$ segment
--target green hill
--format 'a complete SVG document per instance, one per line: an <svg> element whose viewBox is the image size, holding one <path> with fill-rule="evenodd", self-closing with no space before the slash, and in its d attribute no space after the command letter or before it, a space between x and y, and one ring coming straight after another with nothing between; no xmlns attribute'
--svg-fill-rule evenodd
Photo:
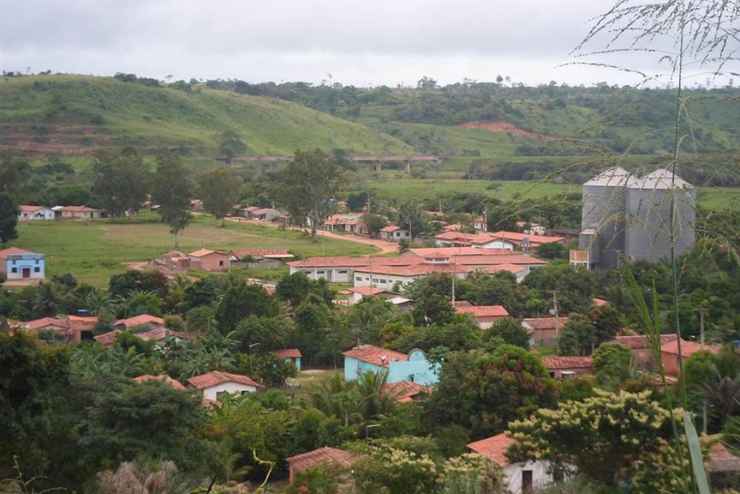
<svg viewBox="0 0 740 494"><path fill-rule="evenodd" d="M200 87L177 89L173 87L149 86L136 82L125 82L112 78L76 76L32 76L0 79L0 147L39 154L88 155L102 147L132 145L145 151L165 146L180 148L183 153L196 157L216 157L220 134L227 129L236 132L248 146L247 155L290 155L298 148L318 147L328 150L338 148L357 153L392 153L413 154L413 148L397 139L358 123L349 121L291 102L267 97L243 95Z"/></svg>

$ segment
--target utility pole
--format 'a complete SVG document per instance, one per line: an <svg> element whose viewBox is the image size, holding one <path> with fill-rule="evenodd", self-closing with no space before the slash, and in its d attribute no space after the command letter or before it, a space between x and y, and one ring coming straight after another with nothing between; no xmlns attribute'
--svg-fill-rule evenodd
<svg viewBox="0 0 740 494"><path fill-rule="evenodd" d="M706 397L704 397L702 405L702 428L703 434L707 435L708 410ZM704 327L704 320L705 310L706 309L702 308L697 309L699 314L700 336L700 344L703 346L705 342Z"/></svg>
<svg viewBox="0 0 740 494"><path fill-rule="evenodd" d="M560 324L559 323L559 309L557 297L557 290L552 290L553 300L553 309L555 320L555 334L556 338L559 337Z"/></svg>
<svg viewBox="0 0 740 494"><path fill-rule="evenodd" d="M700 344L703 346L705 342L704 325L704 318L706 309L702 308L701 308L699 309L698 310L699 314L700 328Z"/></svg>

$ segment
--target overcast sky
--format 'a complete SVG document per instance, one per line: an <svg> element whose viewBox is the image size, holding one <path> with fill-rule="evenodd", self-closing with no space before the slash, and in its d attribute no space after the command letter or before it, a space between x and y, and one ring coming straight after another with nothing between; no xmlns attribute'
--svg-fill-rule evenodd
<svg viewBox="0 0 740 494"><path fill-rule="evenodd" d="M10 71L51 71L105 75L124 71L159 78L238 78L252 82L269 81L332 81L358 85L413 84L424 74L448 84L468 78L480 81L491 81L499 74L509 76L515 81L533 84L554 80L576 84L603 81L626 84L637 79L610 70L556 66L570 60L569 53L587 32L591 19L606 10L614 0L170 0L0 0L0 69Z"/></svg>

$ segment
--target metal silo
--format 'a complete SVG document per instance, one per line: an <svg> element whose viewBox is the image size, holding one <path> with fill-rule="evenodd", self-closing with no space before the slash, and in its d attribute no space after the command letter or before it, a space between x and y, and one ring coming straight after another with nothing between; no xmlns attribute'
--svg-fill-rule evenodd
<svg viewBox="0 0 740 494"><path fill-rule="evenodd" d="M612 268L618 266L619 258L624 252L625 236L625 187L630 179L630 173L621 168L617 167L605 171L590 180L583 185L583 198L581 234L579 238L579 249L588 250L591 264L606 268Z"/></svg>
<svg viewBox="0 0 740 494"><path fill-rule="evenodd" d="M696 191L692 185L677 176L673 180L673 175L669 170L659 169L644 177L629 180L627 187L627 203L625 256L634 261L642 260L654 262L670 258L671 246L671 199L674 198L676 209L676 224L675 233L676 255L682 255L693 247L695 242L695 213Z"/></svg>

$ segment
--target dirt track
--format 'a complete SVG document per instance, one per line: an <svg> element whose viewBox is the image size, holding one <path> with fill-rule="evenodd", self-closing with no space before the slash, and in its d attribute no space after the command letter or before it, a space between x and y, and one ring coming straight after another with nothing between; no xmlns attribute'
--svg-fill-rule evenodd
<svg viewBox="0 0 740 494"><path fill-rule="evenodd" d="M317 230L317 235L328 238L348 241L371 246L380 250L372 255L383 255L387 254L398 253L399 249L398 244L378 239L373 239L366 237L350 234L339 234L321 230ZM261 226L278 227L278 225L271 223L235 217L231 217L226 220L241 223L247 223ZM302 231L298 228L293 227L289 228L296 231Z"/></svg>

